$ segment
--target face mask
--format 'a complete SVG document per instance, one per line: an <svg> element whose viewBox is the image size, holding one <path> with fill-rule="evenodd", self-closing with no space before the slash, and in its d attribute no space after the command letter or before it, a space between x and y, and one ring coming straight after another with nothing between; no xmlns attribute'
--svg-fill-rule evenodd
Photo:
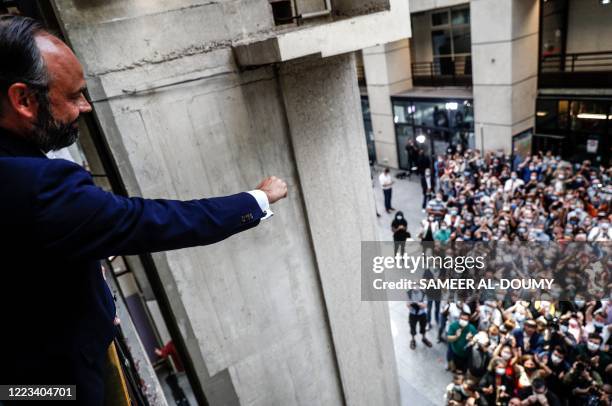
<svg viewBox="0 0 612 406"><path fill-rule="evenodd" d="M468 321L463 319L459 320L459 325L462 327L466 327L468 325Z"/></svg>
<svg viewBox="0 0 612 406"><path fill-rule="evenodd" d="M502 352L501 355L503 359L507 361L508 360L511 358L512 358L512 354L507 352Z"/></svg>
<svg viewBox="0 0 612 406"><path fill-rule="evenodd" d="M397 217L398 220L402 220L403 218L403 216L399 215Z"/></svg>
<svg viewBox="0 0 612 406"><path fill-rule="evenodd" d="M505 373L505 368L496 368L495 371L497 375L504 375Z"/></svg>
<svg viewBox="0 0 612 406"><path fill-rule="evenodd" d="M589 341L588 343L587 341L587 347L589 351L594 352L598 350L599 349L599 345Z"/></svg>
<svg viewBox="0 0 612 406"><path fill-rule="evenodd" d="M554 354L551 355L551 360L554 365L557 365L561 363L562 359Z"/></svg>
<svg viewBox="0 0 612 406"><path fill-rule="evenodd" d="M568 330L568 326L566 325L560 325L560 330L564 335Z"/></svg>
<svg viewBox="0 0 612 406"><path fill-rule="evenodd" d="M497 345L499 342L499 336L489 336L489 339L493 345Z"/></svg>
<svg viewBox="0 0 612 406"><path fill-rule="evenodd" d="M454 390L457 391L461 391L462 389L462 385L460 384L454 384Z"/></svg>
<svg viewBox="0 0 612 406"><path fill-rule="evenodd" d="M577 307L583 307L585 303L585 301L583 300L575 300L574 303L575 303Z"/></svg>

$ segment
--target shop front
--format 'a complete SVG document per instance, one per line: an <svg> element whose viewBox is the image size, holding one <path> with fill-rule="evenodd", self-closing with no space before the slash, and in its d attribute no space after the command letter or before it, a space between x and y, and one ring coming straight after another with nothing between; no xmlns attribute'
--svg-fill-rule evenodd
<svg viewBox="0 0 612 406"><path fill-rule="evenodd" d="M455 152L459 144L464 149L475 148L473 103L472 99L426 98L411 98L394 96L392 100L398 159L400 169L409 170L410 166L406 147L411 140L433 161L439 155Z"/></svg>
<svg viewBox="0 0 612 406"><path fill-rule="evenodd" d="M541 96L537 99L536 118L536 130L533 139L533 152L549 150L567 160L573 162L580 162L587 159L595 164L609 166L612 131L612 98L594 98L563 96Z"/></svg>

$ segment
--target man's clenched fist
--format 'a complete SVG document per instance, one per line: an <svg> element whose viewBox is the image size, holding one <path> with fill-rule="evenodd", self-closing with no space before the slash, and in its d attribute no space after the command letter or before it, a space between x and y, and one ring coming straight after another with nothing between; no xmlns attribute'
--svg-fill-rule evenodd
<svg viewBox="0 0 612 406"><path fill-rule="evenodd" d="M274 176L272 176L265 179L258 185L256 189L263 191L267 196L269 203L272 204L281 199L287 197L287 184L282 180Z"/></svg>

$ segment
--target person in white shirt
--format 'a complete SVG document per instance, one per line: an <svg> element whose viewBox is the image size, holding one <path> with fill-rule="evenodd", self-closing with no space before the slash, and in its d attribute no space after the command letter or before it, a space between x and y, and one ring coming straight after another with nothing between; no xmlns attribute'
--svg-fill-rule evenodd
<svg viewBox="0 0 612 406"><path fill-rule="evenodd" d="M612 241L612 230L609 223L607 219L603 219L598 222L597 226L592 228L588 235L588 241Z"/></svg>
<svg viewBox="0 0 612 406"><path fill-rule="evenodd" d="M519 187L524 185L524 181L523 180L518 178L517 174L515 171L511 172L511 177L505 183L504 188L504 192L508 192L513 193Z"/></svg>
<svg viewBox="0 0 612 406"><path fill-rule="evenodd" d="M379 181L383 190L384 195L384 199L385 209L388 214L395 209L391 206L392 190L392 186L394 182L391 177L389 168L385 168L384 172L379 175Z"/></svg>

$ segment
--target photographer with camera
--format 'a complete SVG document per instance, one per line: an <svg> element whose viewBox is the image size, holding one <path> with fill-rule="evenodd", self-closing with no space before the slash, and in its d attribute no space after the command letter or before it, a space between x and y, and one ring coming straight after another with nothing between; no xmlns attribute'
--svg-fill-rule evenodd
<svg viewBox="0 0 612 406"><path fill-rule="evenodd" d="M602 337L596 333L592 333L588 335L588 342L580 344L575 347L575 359L582 358L586 360L590 366L595 371L601 376L605 376L606 367L611 364L611 359L607 351L603 351L601 348L602 344Z"/></svg>
<svg viewBox="0 0 612 406"><path fill-rule="evenodd" d="M557 346L553 347L553 350L543 354L542 361L545 362L548 368L551 372L545 379L547 388L559 396L565 398L569 395L563 382L564 377L571 367L569 363L566 360L567 353L563 346Z"/></svg>
<svg viewBox="0 0 612 406"><path fill-rule="evenodd" d="M603 383L601 377L596 371L592 370L589 362L584 357L580 357L580 359L574 363L572 367L563 379L563 383L568 386L570 406L597 405L601 394L600 389Z"/></svg>

